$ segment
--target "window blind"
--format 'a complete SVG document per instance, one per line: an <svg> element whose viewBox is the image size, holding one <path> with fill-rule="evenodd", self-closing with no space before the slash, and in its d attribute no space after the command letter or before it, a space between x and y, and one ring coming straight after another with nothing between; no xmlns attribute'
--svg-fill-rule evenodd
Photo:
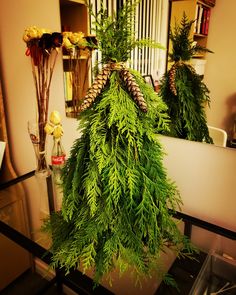
<svg viewBox="0 0 236 295"><path fill-rule="evenodd" d="M164 2L169 2L164 0L142 0L136 8L134 29L137 39L150 38L160 43L164 46L166 45L167 35L168 5ZM156 49L144 47L145 48L135 48L131 54L130 60L128 62L128 66L138 71L143 75L151 75L154 79L157 79L165 72L166 56L165 50L161 49ZM111 1L107 0L89 0L92 5L95 16L101 8L101 4L108 12L108 16L120 9L127 0L115 0ZM93 57L93 64L101 60L101 52L96 52ZM90 16L90 22L91 34L95 34L95 28L93 24L93 17ZM134 4L135 0L131 0Z"/></svg>

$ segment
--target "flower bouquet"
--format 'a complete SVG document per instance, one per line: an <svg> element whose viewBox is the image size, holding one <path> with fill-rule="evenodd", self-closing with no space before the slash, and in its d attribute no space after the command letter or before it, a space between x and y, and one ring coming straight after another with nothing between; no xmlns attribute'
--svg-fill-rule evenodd
<svg viewBox="0 0 236 295"><path fill-rule="evenodd" d="M72 87L72 101L68 106L72 108L72 113L76 116L79 111L79 107L82 99L85 94L86 88L86 84L88 76L88 71L90 66L91 58L91 54L92 50L96 47L97 41L95 36L87 36L85 37L84 33L80 32L73 32L65 31L63 34L63 53L65 57L69 59L68 67L69 71L69 81Z"/></svg>
<svg viewBox="0 0 236 295"><path fill-rule="evenodd" d="M32 125L32 121L28 125L29 131L36 155L37 163L36 173L48 171L48 166L46 160L45 154L46 134L44 130L44 127L47 121L49 100L50 87L53 73L58 52L58 48L60 48L62 44L62 34L55 32L51 33L50 31L33 26L28 28L24 31L23 38L27 45L26 56L29 56L31 60L32 70L36 93L37 111L36 120Z"/></svg>

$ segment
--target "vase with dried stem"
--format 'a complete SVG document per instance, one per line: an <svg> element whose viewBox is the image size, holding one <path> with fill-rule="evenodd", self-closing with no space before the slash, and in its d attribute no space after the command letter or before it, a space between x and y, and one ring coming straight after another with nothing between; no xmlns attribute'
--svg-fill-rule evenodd
<svg viewBox="0 0 236 295"><path fill-rule="evenodd" d="M89 75L88 74L91 62L92 51L97 47L97 40L95 36L91 35L85 36L83 32L72 32L66 31L62 33L63 35L63 48L64 56L68 57L69 61L68 66L69 82L72 88L72 100L70 104L70 114L75 117L79 114L79 108L86 93L86 83Z"/></svg>
<svg viewBox="0 0 236 295"><path fill-rule="evenodd" d="M50 31L33 26L26 29L23 36L23 40L27 43L26 55L30 57L33 77L36 93L36 102L37 110L35 124L28 122L28 129L34 148L37 162L36 173L42 172L45 174L49 173L48 165L46 159L46 134L44 129L48 116L48 112L50 88L53 73L59 49L62 44L62 34L55 32L51 33Z"/></svg>

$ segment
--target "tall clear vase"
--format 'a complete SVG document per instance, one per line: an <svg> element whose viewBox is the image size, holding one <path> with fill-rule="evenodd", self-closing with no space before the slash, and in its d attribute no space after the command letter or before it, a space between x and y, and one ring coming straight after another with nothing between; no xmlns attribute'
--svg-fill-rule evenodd
<svg viewBox="0 0 236 295"><path fill-rule="evenodd" d="M31 120L33 121L28 121L28 130L32 144L33 144L34 152L35 152L36 162L35 175L38 176L46 177L50 175L51 171L47 162L46 155L46 134L44 130L44 123L39 123L35 121Z"/></svg>

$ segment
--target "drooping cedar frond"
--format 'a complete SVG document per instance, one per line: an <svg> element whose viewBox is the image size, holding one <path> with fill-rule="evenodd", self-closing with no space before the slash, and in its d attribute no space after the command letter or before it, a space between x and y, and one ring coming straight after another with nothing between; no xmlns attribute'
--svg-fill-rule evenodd
<svg viewBox="0 0 236 295"><path fill-rule="evenodd" d="M180 25L176 25L175 30L170 32L170 37L173 46L169 56L173 64L163 77L160 83L160 90L159 95L168 107L168 114L170 118L170 130L164 134L175 137L185 139L202 142L213 143L212 139L209 135L205 111L205 107L209 106L210 103L209 90L202 80L202 77L196 73L195 69L190 65L189 61L196 52L205 51L212 52L207 49L193 43L189 36L194 21L189 21L184 12Z"/></svg>
<svg viewBox="0 0 236 295"><path fill-rule="evenodd" d="M190 20L189 21L184 11L180 24L175 24L174 30L170 30L169 38L170 38L172 46L172 50L169 54L170 61L172 61L176 62L181 60L182 61L188 61L195 55L199 53L207 52L211 52L212 54L212 51L198 44L191 39L190 36L191 29L194 23L194 20Z"/></svg>
<svg viewBox="0 0 236 295"><path fill-rule="evenodd" d="M176 210L182 204L176 184L169 180L163 161L164 152L161 145L156 137L156 131L169 131L169 121L166 104L158 97L151 86L147 84L139 73L126 67L123 61L127 59L135 41L131 37L129 30L123 27L126 17L130 27L132 8L131 1L126 1L126 5L122 11L118 13L117 19L107 19L105 14L98 26L98 39L103 49L103 67L89 90L84 102L80 107L84 109L79 118L81 137L76 139L62 174L63 186L63 202L61 211L52 216L44 228L52 234L53 240L51 251L53 255L53 267L64 267L68 271L79 266L84 272L93 267L95 282L100 282L104 276L109 276L116 267L121 272L133 269L137 278L151 275L153 270L159 270L159 275L164 276L163 270L160 264L160 253L168 247L180 254L188 254L194 250L180 232L169 208ZM165 282L174 282L167 276ZM121 45L116 48L119 39Z"/></svg>

